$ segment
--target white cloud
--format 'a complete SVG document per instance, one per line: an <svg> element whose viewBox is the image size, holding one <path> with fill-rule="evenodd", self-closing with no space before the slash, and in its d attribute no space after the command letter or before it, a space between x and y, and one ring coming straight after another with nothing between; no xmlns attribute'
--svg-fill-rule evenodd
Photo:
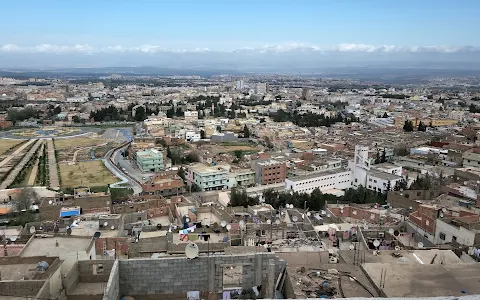
<svg viewBox="0 0 480 300"><path fill-rule="evenodd" d="M330 53L334 52L355 53L397 53L401 52L408 53L453 53L475 51L480 51L480 48L466 46L462 47L444 45L422 46L414 46L406 47L391 45L348 44L342 44L332 47L323 47L315 45L300 43L287 43L289 44L267 45L259 47L247 47L232 49L213 50L208 48L176 49L170 49L157 45L144 45L133 47L127 47L119 45L96 48L87 44L67 45L60 45L44 44L32 46L20 46L12 44L0 45L0 52L46 53L82 53L86 54L99 53L115 53L134 52L151 54L158 53L205 53L209 52L246 53L280 53L309 52Z"/></svg>

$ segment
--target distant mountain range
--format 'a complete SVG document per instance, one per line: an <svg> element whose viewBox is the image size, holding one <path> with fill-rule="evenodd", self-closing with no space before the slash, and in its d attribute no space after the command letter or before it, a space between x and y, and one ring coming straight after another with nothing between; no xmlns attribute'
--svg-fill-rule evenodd
<svg viewBox="0 0 480 300"><path fill-rule="evenodd" d="M295 51L263 53L255 52L207 52L193 53L162 52L156 53L94 53L90 54L80 53L40 53L0 52L0 76L22 75L39 76L102 76L114 73L133 75L192 75L209 76L217 74L272 74L317 75L326 77L371 78L409 76L413 75L431 77L480 76L480 51L472 51L448 53L440 52L394 52L390 53L380 52L343 52L327 53L315 51Z"/></svg>

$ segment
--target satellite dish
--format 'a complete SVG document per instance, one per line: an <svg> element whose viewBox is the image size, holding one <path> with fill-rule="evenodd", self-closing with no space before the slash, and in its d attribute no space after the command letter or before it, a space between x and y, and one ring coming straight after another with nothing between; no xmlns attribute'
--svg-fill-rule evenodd
<svg viewBox="0 0 480 300"><path fill-rule="evenodd" d="M324 216L326 213L325 209L324 211L323 209L321 212L321 216L322 214Z"/></svg>
<svg viewBox="0 0 480 300"><path fill-rule="evenodd" d="M48 200L50 201L48 202L50 205L54 203L53 202L52 200Z"/></svg>
<svg viewBox="0 0 480 300"><path fill-rule="evenodd" d="M380 241L378 240L374 240L373 244L375 247L379 247L380 245Z"/></svg>
<svg viewBox="0 0 480 300"><path fill-rule="evenodd" d="M231 224L228 224L226 227L226 228L229 232L231 229Z"/></svg>
<svg viewBox="0 0 480 300"><path fill-rule="evenodd" d="M395 246L395 250L398 251L402 249L398 246Z"/></svg>
<svg viewBox="0 0 480 300"><path fill-rule="evenodd" d="M350 250L354 250L355 247L352 243L349 247Z"/></svg>
<svg viewBox="0 0 480 300"><path fill-rule="evenodd" d="M199 249L197 245L194 243L190 243L186 246L185 251L186 257L189 259L193 259L197 257L198 257L199 253Z"/></svg>
<svg viewBox="0 0 480 300"><path fill-rule="evenodd" d="M444 213L448 211L447 210L446 208L442 208L442 210Z"/></svg>
<svg viewBox="0 0 480 300"><path fill-rule="evenodd" d="M307 212L306 216L307 214L307 217L309 217L311 216L311 212Z"/></svg>
<svg viewBox="0 0 480 300"><path fill-rule="evenodd" d="M423 248L424 246L425 245L421 242L418 242L417 246L418 244L418 248Z"/></svg>
<svg viewBox="0 0 480 300"><path fill-rule="evenodd" d="M66 231L67 235L71 235L72 231L72 230L69 226Z"/></svg>
<svg viewBox="0 0 480 300"><path fill-rule="evenodd" d="M314 216L316 218L320 218L320 216L317 212Z"/></svg>
<svg viewBox="0 0 480 300"><path fill-rule="evenodd" d="M389 230L389 234L393 235L394 233L394 229L390 228Z"/></svg>
<svg viewBox="0 0 480 300"><path fill-rule="evenodd" d="M298 220L297 216L293 216L292 218L293 222L297 222Z"/></svg>
<svg viewBox="0 0 480 300"><path fill-rule="evenodd" d="M36 230L35 226L31 226L29 230L30 233L33 234L37 231Z"/></svg>
<svg viewBox="0 0 480 300"><path fill-rule="evenodd" d="M395 230L393 235L396 237L399 236L400 232L397 230Z"/></svg>
<svg viewBox="0 0 480 300"><path fill-rule="evenodd" d="M367 224L365 224L364 227L365 230L369 230L367 229L369 228Z"/></svg>
<svg viewBox="0 0 480 300"><path fill-rule="evenodd" d="M281 223L279 219L278 219L274 222L278 225Z"/></svg>
<svg viewBox="0 0 480 300"><path fill-rule="evenodd" d="M442 212L441 211L439 215L441 219L442 218L444 217L444 213Z"/></svg>
<svg viewBox="0 0 480 300"><path fill-rule="evenodd" d="M272 223L270 219L269 218L266 222L267 224L271 224Z"/></svg>
<svg viewBox="0 0 480 300"><path fill-rule="evenodd" d="M305 218L305 214L304 215L303 212L301 216L303 220Z"/></svg>
<svg viewBox="0 0 480 300"><path fill-rule="evenodd" d="M330 218L332 216L329 214L327 214L327 217Z"/></svg>
<svg viewBox="0 0 480 300"><path fill-rule="evenodd" d="M111 230L114 230L115 228L115 226L113 224L111 227Z"/></svg>
<svg viewBox="0 0 480 300"><path fill-rule="evenodd" d="M93 237L96 239L97 239L101 236L101 232L98 231L94 233Z"/></svg>
<svg viewBox="0 0 480 300"><path fill-rule="evenodd" d="M106 227L108 226L108 222L104 222L103 226L104 224L104 227Z"/></svg>
<svg viewBox="0 0 480 300"><path fill-rule="evenodd" d="M226 221L221 221L220 226L221 224L221 227L225 228L227 224Z"/></svg>

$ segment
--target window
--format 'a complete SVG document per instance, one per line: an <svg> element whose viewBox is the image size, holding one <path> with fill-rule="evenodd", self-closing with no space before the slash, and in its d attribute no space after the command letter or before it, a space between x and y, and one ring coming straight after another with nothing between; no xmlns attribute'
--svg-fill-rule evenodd
<svg viewBox="0 0 480 300"><path fill-rule="evenodd" d="M456 242L457 241L457 237L456 236L452 236L452 241Z"/></svg>
<svg viewBox="0 0 480 300"><path fill-rule="evenodd" d="M444 233L440 232L439 237L441 240L445 240L446 237Z"/></svg>
<svg viewBox="0 0 480 300"><path fill-rule="evenodd" d="M96 275L103 274L104 270L103 268L103 264L94 264L93 267L93 274Z"/></svg>
<svg viewBox="0 0 480 300"><path fill-rule="evenodd" d="M426 227L427 226L429 226L429 220L425 220Z"/></svg>

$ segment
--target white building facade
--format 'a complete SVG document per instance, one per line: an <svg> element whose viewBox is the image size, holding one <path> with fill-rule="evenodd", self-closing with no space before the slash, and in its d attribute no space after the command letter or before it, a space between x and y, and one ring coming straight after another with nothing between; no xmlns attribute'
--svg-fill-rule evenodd
<svg viewBox="0 0 480 300"><path fill-rule="evenodd" d="M310 194L314 190L318 188L321 191L332 190L330 189L344 190L352 187L352 172L349 170L337 170L333 171L319 173L303 176L298 176L291 178L287 178L285 181L285 190L288 192L306 193Z"/></svg>

